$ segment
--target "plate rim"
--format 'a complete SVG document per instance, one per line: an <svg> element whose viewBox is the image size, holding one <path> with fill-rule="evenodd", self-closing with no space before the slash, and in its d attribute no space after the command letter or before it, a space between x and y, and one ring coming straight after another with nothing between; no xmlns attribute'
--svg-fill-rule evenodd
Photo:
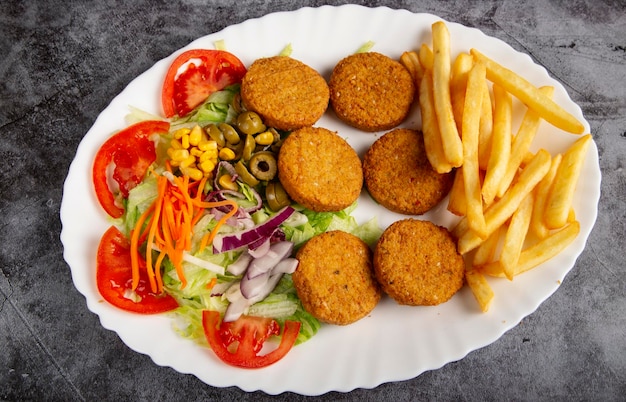
<svg viewBox="0 0 626 402"><path fill-rule="evenodd" d="M125 344L138 353L148 354L157 365L170 367L182 373L193 374L208 385L219 387L236 386L246 391L260 390L272 394L276 394L289 391L307 395L318 395L332 391L347 392L357 388L373 388L385 382L406 380L417 377L424 372L437 369L451 362L460 360L472 351L485 347L501 337L519 322L509 323L502 328L500 333L487 340L481 345L460 351L455 358L449 359L436 367L427 368L415 373L408 373L403 378L380 375L373 381L353 381L341 386L316 390L295 387L287 388L274 385L259 386L255 383L238 384L237 381L223 381L219 384L208 382L193 372L182 370L167 362L155 357L143 350L139 350L129 345L117 329L112 327L103 317L94 304L99 302L88 299L82 284L78 284L71 261L75 258L71 255L72 247L67 243L71 237L71 228L66 224L69 205L70 186L79 153L83 150L83 155L88 144L85 140L97 134L91 134L103 119L107 119L113 105L146 74L158 66L168 63L179 53L195 46L203 40L226 35L229 31L260 23L265 19L287 17L304 13L322 13L353 10L365 13L395 13L410 14L411 18L426 17L427 19L442 20L451 25L458 26L499 42L521 58L525 59L544 72L547 77L559 84L584 121L587 131L589 131L589 125L582 115L582 111L579 105L573 102L560 82L549 74L545 67L534 62L529 55L518 51L502 40L485 34L477 28L465 26L461 24L445 20L433 14L427 13L414 13L405 9L393 9L387 6L373 7L351 4L337 6L326 5L318 7L304 7L291 11L279 11L243 21L237 24L231 25L219 31L198 38L155 63L148 69L133 79L100 113L89 130L79 144L65 180L60 212L62 225L61 238L64 248L63 255L71 270L74 286L85 297L89 310L98 316L102 326L115 332ZM595 141L593 143L587 159L593 159L597 166L597 181L592 191L598 195L594 202L595 207L592 213L592 223L588 231L581 231L578 241L582 241L583 247L571 260L571 267L563 274L563 278L575 267L576 261L582 252L597 218L598 206L600 195L601 174ZM548 298L557 290L559 286L554 286L546 297L536 302L522 318L531 314Z"/></svg>

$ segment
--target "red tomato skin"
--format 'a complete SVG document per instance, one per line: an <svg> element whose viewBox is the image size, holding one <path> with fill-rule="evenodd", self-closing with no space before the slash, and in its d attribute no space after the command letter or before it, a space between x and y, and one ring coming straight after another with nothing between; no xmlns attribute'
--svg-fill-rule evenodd
<svg viewBox="0 0 626 402"><path fill-rule="evenodd" d="M266 367L282 359L291 349L295 343L300 329L300 322L294 321L286 321L279 346L274 350L264 355L258 355L266 339L272 335L278 335L280 331L278 323L270 318L246 316L241 316L237 321L225 323L221 322L220 312L205 310L203 314L203 325L206 338L212 350L222 361L230 365L243 368L261 368ZM236 351L232 352L228 347L235 342L239 342Z"/></svg>
<svg viewBox="0 0 626 402"><path fill-rule="evenodd" d="M135 313L146 314L156 314L172 310L178 307L177 301L171 295L156 295L150 291L150 286L145 267L145 261L140 257L140 277L139 284L135 292L141 297L141 301L135 302L124 297L126 290L131 289L132 281L132 275L130 249L130 244L127 238L115 227L111 226L102 237L97 251L96 276L97 287L104 300L123 310Z"/></svg>
<svg viewBox="0 0 626 402"><path fill-rule="evenodd" d="M153 134L166 134L169 129L169 123L164 121L143 121L130 126L120 131L107 139L99 149L94 160L92 175L94 187L98 201L105 211L113 218L120 218L124 212L123 208L118 206L115 201L116 197L109 187L108 173L110 164L115 164L112 178L118 183L121 195L127 197L128 191L141 182L145 175L148 168L156 159L156 153L154 143L150 138Z"/></svg>
<svg viewBox="0 0 626 402"><path fill-rule="evenodd" d="M247 70L244 64L233 54L222 50L202 49L191 49L179 55L172 63L167 71L162 90L162 106L165 117L184 116L207 99L210 94L236 83L240 83ZM198 66L195 62L189 64L186 70L178 75L179 68L193 59L201 60Z"/></svg>

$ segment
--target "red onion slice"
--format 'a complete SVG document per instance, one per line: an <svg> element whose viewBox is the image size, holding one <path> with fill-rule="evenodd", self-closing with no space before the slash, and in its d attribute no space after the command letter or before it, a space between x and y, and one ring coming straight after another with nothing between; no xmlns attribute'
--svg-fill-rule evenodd
<svg viewBox="0 0 626 402"><path fill-rule="evenodd" d="M255 259L251 262L246 273L246 277L252 278L270 271L274 267L282 260L290 256L293 249L293 243L288 241L281 241L270 246L270 250L263 256Z"/></svg>
<svg viewBox="0 0 626 402"><path fill-rule="evenodd" d="M294 273L297 268L298 264L298 260L294 258L285 258L276 265L271 271L271 275L284 274L290 274Z"/></svg>
<svg viewBox="0 0 626 402"><path fill-rule="evenodd" d="M245 247L264 238L269 238L279 225L287 219L292 214L294 210L291 206L287 206L266 221L252 228L235 233L217 234L213 241L213 252L216 254Z"/></svg>
<svg viewBox="0 0 626 402"><path fill-rule="evenodd" d="M244 273L247 269L249 265L253 258L248 252L244 251L237 259L237 260L229 265L226 270L233 275L240 275Z"/></svg>
<svg viewBox="0 0 626 402"><path fill-rule="evenodd" d="M250 279L246 274L242 279L240 285L240 290L243 297L249 300L255 297L262 292L264 288L267 284L271 273L267 272Z"/></svg>
<svg viewBox="0 0 626 402"><path fill-rule="evenodd" d="M259 244L253 244L249 246L248 252L254 259L259 258L265 255L270 249L271 243L270 238L266 238Z"/></svg>
<svg viewBox="0 0 626 402"><path fill-rule="evenodd" d="M284 274L277 274L275 275L270 275L269 278L263 287L259 291L257 295L248 300L251 305L261 301L267 297L274 289Z"/></svg>

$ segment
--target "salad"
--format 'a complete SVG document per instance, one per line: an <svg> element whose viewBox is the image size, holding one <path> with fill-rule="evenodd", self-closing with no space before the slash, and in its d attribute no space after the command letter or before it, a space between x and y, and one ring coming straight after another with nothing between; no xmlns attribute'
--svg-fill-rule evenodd
<svg viewBox="0 0 626 402"><path fill-rule="evenodd" d="M182 336L209 347L221 360L234 366L250 368L264 367L279 360L295 345L310 339L320 329L320 323L302 307L290 278L299 263L292 255L305 241L325 231L339 229L353 233L372 246L382 232L374 219L360 226L351 215L356 205L339 212L314 212L292 202L276 176L276 156L282 140L289 134L266 126L258 115L243 108L239 100L239 85L247 69L239 59L228 51L195 49L183 53L173 61L163 81L162 100L163 116L155 116L133 108L127 118L129 126L112 135L98 150L93 165L93 186L100 204L113 224L102 236L97 254L96 275L98 289L104 300L121 309L138 314L170 313L174 329Z"/></svg>

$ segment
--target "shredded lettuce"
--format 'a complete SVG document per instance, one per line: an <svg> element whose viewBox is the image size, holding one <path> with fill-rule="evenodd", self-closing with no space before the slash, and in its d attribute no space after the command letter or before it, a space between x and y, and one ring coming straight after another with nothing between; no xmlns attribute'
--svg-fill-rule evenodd
<svg viewBox="0 0 626 402"><path fill-rule="evenodd" d="M122 230L129 239L131 231L135 226L140 216L147 210L157 197L158 193L156 177L149 176L135 187L129 191L129 196L126 203L124 222Z"/></svg>
<svg viewBox="0 0 626 402"><path fill-rule="evenodd" d="M287 221L281 226L286 235L287 240L294 242L295 248L299 248L302 244L311 238L326 231L337 230L341 230L355 235L360 238L371 247L374 245L382 233L382 230L378 224L376 216L360 226L351 214L356 207L356 202L346 209L336 212L315 212L300 206L294 206L297 212L307 217L307 222L299 225L294 225ZM294 219L298 219L297 215Z"/></svg>
<svg viewBox="0 0 626 402"><path fill-rule="evenodd" d="M128 125L131 125L142 121L157 120L163 121L167 120L161 116L154 114L148 112L133 106L129 106L130 113L125 116L125 120Z"/></svg>
<svg viewBox="0 0 626 402"><path fill-rule="evenodd" d="M212 93L203 104L199 106L190 113L184 117L176 118L171 121L172 126L179 126L191 123L199 123L202 125L210 123L219 123L224 122L229 123L233 121L237 114L237 112L232 105L234 98L239 91L239 84L234 84L219 91Z"/></svg>
<svg viewBox="0 0 626 402"><path fill-rule="evenodd" d="M202 344L206 344L202 322L202 310L214 310L224 313L228 305L228 301L221 295L211 296L211 291L207 286L215 277L219 283L235 281L234 277L216 275L207 270L195 269L185 266L185 273L188 282L185 289L180 290L180 283L174 271L169 271L164 280L169 293L176 298L180 306L172 314L177 318L174 322L174 330L182 336ZM262 301L250 306L246 314L272 318L282 325L288 320L301 322L301 328L296 343L304 342L316 334L321 325L317 319L305 311L294 289L291 276L285 273L272 293Z"/></svg>
<svg viewBox="0 0 626 402"><path fill-rule="evenodd" d="M371 41L366 41L362 46L357 49L356 53L364 53L368 52L372 49L375 44L375 42Z"/></svg>
<svg viewBox="0 0 626 402"><path fill-rule="evenodd" d="M292 44L290 43L283 48L279 54L279 56L291 56L291 55L293 51Z"/></svg>

